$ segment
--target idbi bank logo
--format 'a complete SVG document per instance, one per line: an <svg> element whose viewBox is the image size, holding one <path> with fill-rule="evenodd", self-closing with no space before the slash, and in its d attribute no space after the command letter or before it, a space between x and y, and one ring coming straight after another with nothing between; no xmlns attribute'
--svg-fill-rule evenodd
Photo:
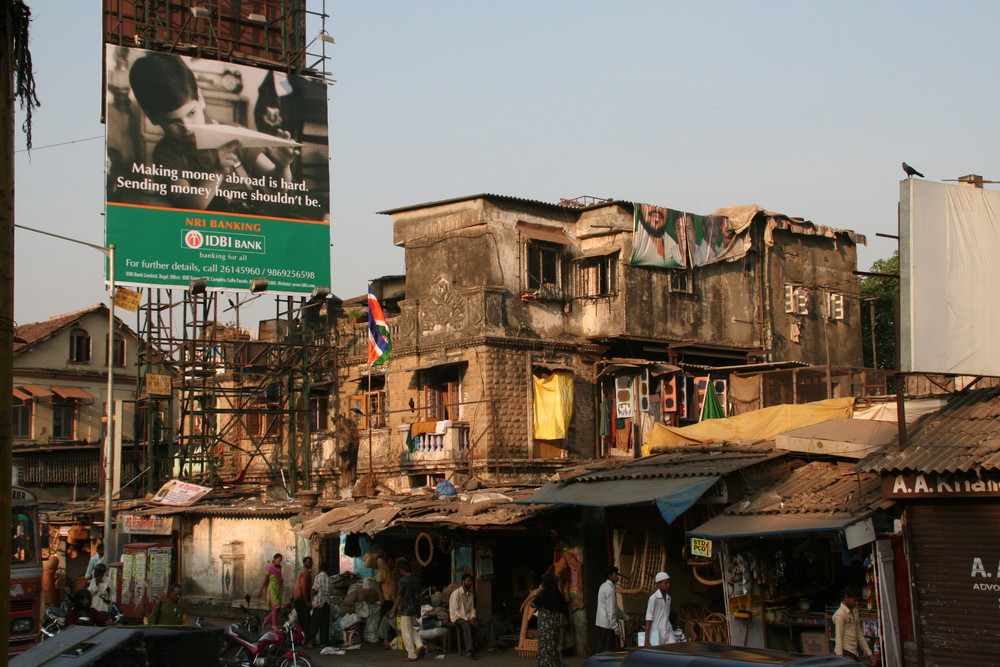
<svg viewBox="0 0 1000 667"><path fill-rule="evenodd" d="M221 249L239 251L254 254L263 254L265 250L265 238L261 235L250 235L205 233L195 230L183 230L183 245L190 249Z"/></svg>
<svg viewBox="0 0 1000 667"><path fill-rule="evenodd" d="M186 247L194 249L201 248L204 244L205 239L201 232L194 230L189 230L184 233L184 243Z"/></svg>

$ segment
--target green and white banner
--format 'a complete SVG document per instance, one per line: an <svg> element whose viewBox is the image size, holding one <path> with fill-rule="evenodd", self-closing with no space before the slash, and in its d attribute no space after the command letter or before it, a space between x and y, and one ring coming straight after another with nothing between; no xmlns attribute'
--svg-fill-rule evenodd
<svg viewBox="0 0 1000 667"><path fill-rule="evenodd" d="M252 279L267 278L269 291L277 293L306 293L330 283L329 200L329 159L326 88L324 83L294 75L216 61L107 45L107 131L106 244L116 246L115 282L143 286L187 288L191 280L206 279L208 289L248 290Z"/></svg>

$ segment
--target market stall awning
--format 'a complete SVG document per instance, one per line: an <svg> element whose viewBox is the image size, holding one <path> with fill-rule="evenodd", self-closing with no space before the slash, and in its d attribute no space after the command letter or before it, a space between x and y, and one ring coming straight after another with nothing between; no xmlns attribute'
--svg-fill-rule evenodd
<svg viewBox="0 0 1000 667"><path fill-rule="evenodd" d="M558 482L545 485L528 498L514 502L522 504L543 504L597 507L609 507L644 504L655 504L666 521L671 523L692 505L719 480L720 476L690 476L648 479L624 479L588 482Z"/></svg>
<svg viewBox="0 0 1000 667"><path fill-rule="evenodd" d="M867 517L868 513L859 514L843 513L812 513L808 514L778 514L738 515L726 514L715 517L686 533L690 536L714 539L812 532L840 531Z"/></svg>
<svg viewBox="0 0 1000 667"><path fill-rule="evenodd" d="M96 397L80 387L71 387L53 386L51 391L61 398L66 399L91 400L95 400Z"/></svg>

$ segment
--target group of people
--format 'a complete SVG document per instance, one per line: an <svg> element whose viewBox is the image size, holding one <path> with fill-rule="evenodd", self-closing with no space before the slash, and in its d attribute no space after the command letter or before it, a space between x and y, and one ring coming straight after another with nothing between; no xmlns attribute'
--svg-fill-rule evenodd
<svg viewBox="0 0 1000 667"><path fill-rule="evenodd" d="M115 624L109 616L112 598L111 581L105 559L103 543L98 543L85 571L87 585L76 590L70 597L72 609L67 612L65 624L105 627ZM150 612L145 618L145 622L151 625L183 625L186 619L181 598L182 587L175 583L168 586L167 590L154 604Z"/></svg>
<svg viewBox="0 0 1000 667"><path fill-rule="evenodd" d="M317 573L313 572L313 558L306 556L302 562L302 567L297 576L292 596L291 604L296 614L296 621L305 633L306 646L315 647L317 638L320 646L329 646L329 635L331 600L331 583L328 564L320 563ZM276 552L267 568L257 597L265 598L269 611L264 620L264 625L275 627L280 625L280 614L283 608L283 578L282 571L283 555Z"/></svg>

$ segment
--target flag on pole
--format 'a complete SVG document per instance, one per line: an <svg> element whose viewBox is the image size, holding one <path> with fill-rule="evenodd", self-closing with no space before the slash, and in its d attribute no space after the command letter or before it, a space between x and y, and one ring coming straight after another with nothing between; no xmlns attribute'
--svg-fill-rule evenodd
<svg viewBox="0 0 1000 667"><path fill-rule="evenodd" d="M373 365L381 365L388 359L391 351L391 346L389 330L383 311L378 301L373 294L369 285L367 301L368 305L368 364Z"/></svg>

